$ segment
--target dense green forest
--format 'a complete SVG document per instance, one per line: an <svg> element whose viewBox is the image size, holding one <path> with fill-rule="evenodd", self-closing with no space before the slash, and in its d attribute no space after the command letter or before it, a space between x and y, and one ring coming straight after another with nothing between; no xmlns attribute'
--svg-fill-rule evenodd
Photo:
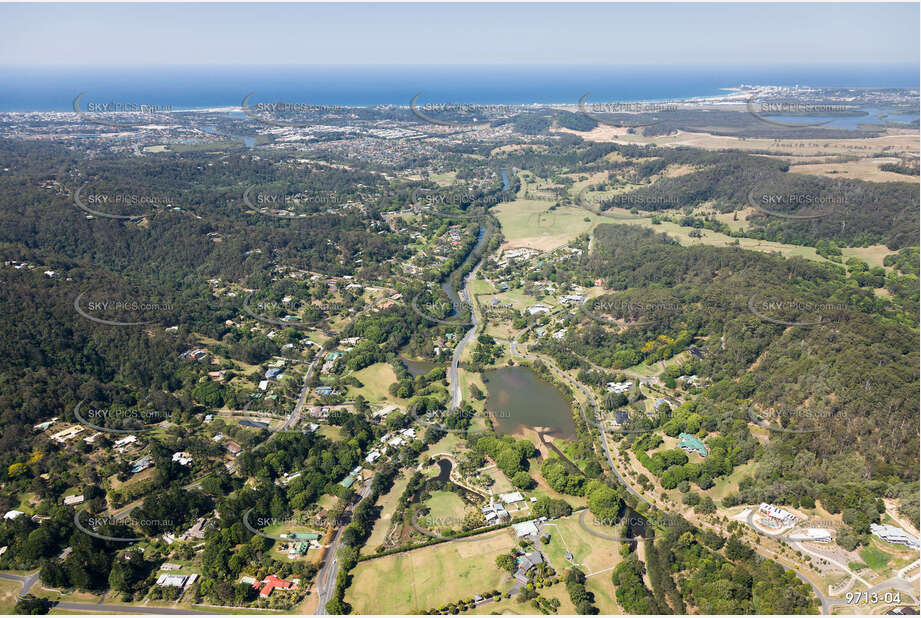
<svg viewBox="0 0 921 618"><path fill-rule="evenodd" d="M587 361L614 367L669 359L694 343L698 355L683 369L708 378L698 397L661 421L669 436L684 430L710 436L707 444L716 449L703 468L696 465L675 476L688 457L679 451L683 461L644 461L653 473L673 476L670 487L684 480L707 483L751 458L758 462L755 474L741 484L740 502L812 503L818 499L832 512L866 503L864 495L902 496L917 488L918 445L914 429L918 415L917 279L913 274L891 275L909 279L911 296L886 298L860 286L840 267L739 249L702 246L682 247L665 236L637 227L604 225L597 227L594 250L582 266L591 277L602 277L609 288L619 290L588 304L589 310L571 319L581 327L571 330L563 342L539 344L561 361L588 368ZM749 434L750 411L773 422L769 443L761 447ZM917 521L917 504L907 501L904 508ZM815 306L832 305L818 321ZM751 311L753 297L763 313ZM656 445L642 442L640 452ZM681 369L665 373L673 379ZM612 326L615 319L628 328ZM719 463L726 456L728 468Z"/></svg>

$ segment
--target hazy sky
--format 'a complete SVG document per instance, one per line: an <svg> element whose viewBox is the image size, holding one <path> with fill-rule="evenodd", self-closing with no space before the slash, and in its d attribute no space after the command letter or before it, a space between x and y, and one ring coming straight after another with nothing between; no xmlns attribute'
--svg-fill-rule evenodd
<svg viewBox="0 0 921 618"><path fill-rule="evenodd" d="M91 4L0 4L0 65L343 64L509 64L538 63L589 64L820 64L884 63L917 64L919 56L919 4L500 4L214 4Z"/></svg>

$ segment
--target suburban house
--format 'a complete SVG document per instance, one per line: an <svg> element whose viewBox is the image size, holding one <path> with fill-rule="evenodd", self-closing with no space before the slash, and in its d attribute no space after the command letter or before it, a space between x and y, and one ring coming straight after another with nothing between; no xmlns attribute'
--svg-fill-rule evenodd
<svg viewBox="0 0 921 618"><path fill-rule="evenodd" d="M85 430L87 428L77 425L75 425L53 435L52 439L59 443L63 444L67 441Z"/></svg>
<svg viewBox="0 0 921 618"><path fill-rule="evenodd" d="M708 450L701 440L690 434L680 432L679 437L680 440L678 446L683 450L689 453L692 452L698 452L702 457L706 457L708 454Z"/></svg>
<svg viewBox="0 0 921 618"><path fill-rule="evenodd" d="M172 456L172 461L178 463L183 466L188 466L193 462L193 458L189 453L185 452L175 452Z"/></svg>
<svg viewBox="0 0 921 618"><path fill-rule="evenodd" d="M206 518L200 516L196 521L186 532L181 535L180 540L187 541L204 539L206 533L205 526L207 522Z"/></svg>
<svg viewBox="0 0 921 618"><path fill-rule="evenodd" d="M129 445L137 442L137 437L134 435L129 435L114 442L114 446L117 448L123 448Z"/></svg>
<svg viewBox="0 0 921 618"><path fill-rule="evenodd" d="M256 581L251 585L255 589L261 588L259 595L261 597L266 598L270 596L274 589L290 589L294 586L292 582L277 577L273 575L270 575L260 582Z"/></svg>
<svg viewBox="0 0 921 618"><path fill-rule="evenodd" d="M135 474L141 472L154 466L154 462L152 456L146 456L139 459L132 463L131 473Z"/></svg>
<svg viewBox="0 0 921 618"><path fill-rule="evenodd" d="M530 572L540 564L544 563L544 557L540 552L534 551L520 555L517 559L518 567L513 577L522 584L528 584Z"/></svg>
<svg viewBox="0 0 921 618"><path fill-rule="evenodd" d="M510 516L508 512L502 504L492 504L481 508L481 511L486 519L487 524L491 525L508 519Z"/></svg>

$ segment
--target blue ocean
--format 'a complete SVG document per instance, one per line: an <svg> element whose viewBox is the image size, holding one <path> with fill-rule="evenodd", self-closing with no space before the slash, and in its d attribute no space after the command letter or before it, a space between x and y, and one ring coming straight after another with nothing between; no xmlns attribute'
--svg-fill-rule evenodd
<svg viewBox="0 0 921 618"><path fill-rule="evenodd" d="M239 106L246 95L254 92L252 101L281 101L318 105L355 106L393 105L404 106L421 91L420 102L439 102L485 104L575 103L588 92L592 101L655 101L719 95L741 84L860 88L919 87L919 66L790 66L786 67L696 66L494 66L400 66L209 66L117 68L84 67L0 67L0 111L72 111L75 96L87 92L87 100L162 106L175 110Z"/></svg>

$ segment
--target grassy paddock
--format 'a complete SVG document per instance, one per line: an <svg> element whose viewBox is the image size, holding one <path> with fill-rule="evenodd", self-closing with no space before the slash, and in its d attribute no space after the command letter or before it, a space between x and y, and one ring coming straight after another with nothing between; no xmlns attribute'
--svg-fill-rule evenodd
<svg viewBox="0 0 921 618"><path fill-rule="evenodd" d="M511 550L515 543L510 527L492 532L477 536L473 540L449 542L359 563L352 573L353 581L346 594L346 601L352 605L354 614L381 614L414 613L472 596L478 593L495 589L502 591L511 586L511 577L495 565L496 556Z"/></svg>

